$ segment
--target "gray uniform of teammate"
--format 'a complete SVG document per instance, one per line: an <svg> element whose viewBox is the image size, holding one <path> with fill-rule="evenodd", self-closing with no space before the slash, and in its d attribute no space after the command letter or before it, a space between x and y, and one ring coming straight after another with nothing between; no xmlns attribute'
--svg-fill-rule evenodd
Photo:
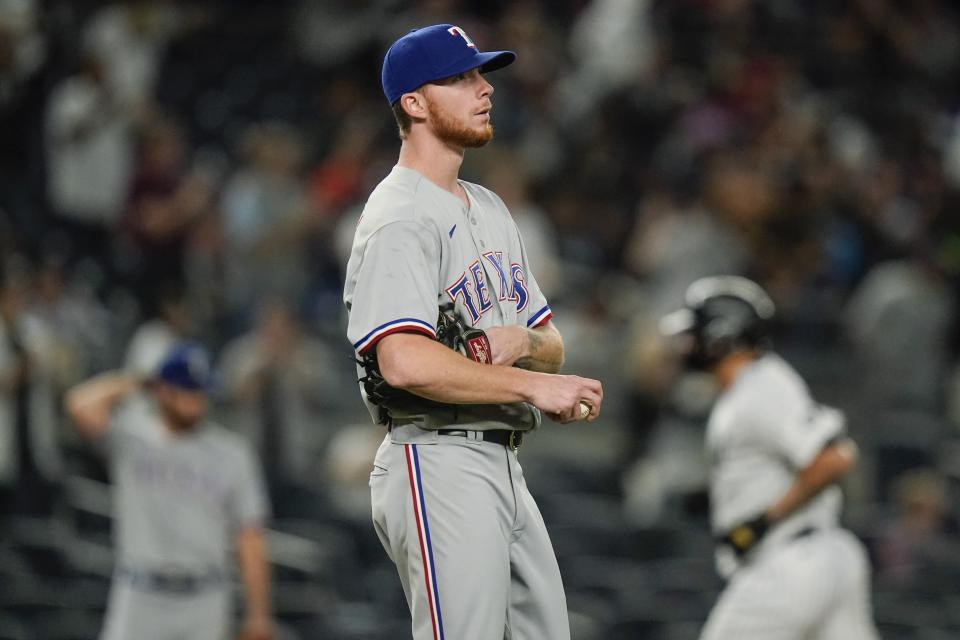
<svg viewBox="0 0 960 640"><path fill-rule="evenodd" d="M744 560L737 559L729 546L719 546L717 554L718 569L730 580L707 623L702 636L706 640L733 638L752 639L799 639L862 640L875 638L869 599L869 567L863 546L852 534L837 525L842 499L839 487L831 486L772 528ZM828 443L844 435L844 419L840 412L814 403L803 381L787 363L771 353L746 366L718 401L708 422L707 445L711 461L711 525L717 534L728 531L766 509L789 489L797 471L809 465Z"/></svg>
<svg viewBox="0 0 960 640"><path fill-rule="evenodd" d="M114 492L115 573L102 639L111 640L225 640L232 623L233 567L237 562L244 581L247 608L242 633L250 640L270 639L269 578L262 527L269 510L257 457L246 441L206 418L208 388L211 380L208 356L201 346L187 343L173 347L144 390L141 380L116 372L106 373L79 384L66 394L65 405L76 427L84 436L101 445L109 456Z"/></svg>
<svg viewBox="0 0 960 640"><path fill-rule="evenodd" d="M115 495L116 570L103 638L107 640L227 638L232 620L232 575L234 534L244 527L261 525L267 517L268 507L260 470L250 447L240 437L209 421L197 427L194 433L173 437L161 423L149 398L138 394L116 409L107 437Z"/></svg>
<svg viewBox="0 0 960 640"><path fill-rule="evenodd" d="M471 432L493 429L533 430L540 422L540 412L529 404L468 406L417 416L394 416L392 427L377 454L371 479L374 522L382 543L397 566L410 608L415 638L548 638L560 640L569 636L565 599L556 560L542 519L526 485L515 451L498 444L484 442L473 432L465 437L438 436L436 429L456 428ZM528 267L519 234L504 204L495 194L479 186L461 181L471 201L469 210L455 197L408 168L396 167L371 195L359 224L346 276L345 300L350 313L348 335L358 352L373 348L377 339L393 331L417 331L433 337L439 303L454 302L461 315L479 328L518 323L531 327L547 322L552 314Z"/></svg>

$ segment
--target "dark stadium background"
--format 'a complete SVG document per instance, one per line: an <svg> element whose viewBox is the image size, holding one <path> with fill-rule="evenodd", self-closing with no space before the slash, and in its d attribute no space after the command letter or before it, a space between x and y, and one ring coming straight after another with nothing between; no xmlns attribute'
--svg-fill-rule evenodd
<svg viewBox="0 0 960 640"><path fill-rule="evenodd" d="M597 424L544 425L521 450L526 477L548 523L565 580L574 639L695 638L721 586L712 565L701 438L712 390L695 376L677 380L656 328L657 317L681 303L684 287L702 274L739 273L761 282L778 304L777 347L810 381L815 397L845 410L863 458L846 487L845 522L867 543L873 564L875 614L884 637L932 640L960 636L960 545L957 538L960 460L960 371L957 367L960 233L960 13L952 2L889 0L464 1L98 2L59 0L0 0L0 323L25 322L40 329L44 354L20 356L3 344L0 419L0 639L74 640L96 638L107 596L111 567L109 482L101 456L74 435L58 402L65 389L90 375L121 366L147 371L158 346L185 335L207 343L222 366L216 415L258 441L275 504L270 540L280 638L409 638L408 616L399 583L369 524L366 477L379 434L359 401L340 294L350 232L368 193L394 163L399 142L379 85L379 64L388 43L411 27L440 22L459 23L480 46L517 50L519 62L493 78L495 143L467 155L462 176L500 192L517 218L567 344L567 370L604 380L607 401ZM253 397L230 387L231 368L251 344L270 344L292 379L293 397L272 420ZM17 357L28 357L38 393L22 405L6 377ZM83 90L100 100L72 130L59 130Z"/></svg>

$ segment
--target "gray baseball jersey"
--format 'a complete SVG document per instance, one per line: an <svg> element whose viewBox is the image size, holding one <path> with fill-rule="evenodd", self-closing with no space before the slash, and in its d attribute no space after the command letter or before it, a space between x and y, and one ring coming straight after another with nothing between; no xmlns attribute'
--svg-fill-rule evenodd
<svg viewBox="0 0 960 640"><path fill-rule="evenodd" d="M488 189L460 180L471 204L468 210L459 198L410 169L396 166L371 194L360 219L346 273L344 300L349 314L348 337L359 354L373 348L380 339L394 332L408 331L435 337L439 304L453 303L463 319L476 328L519 324L531 328L546 324L553 315L530 269L519 232L503 201ZM534 408L501 405L502 415L492 417L489 406L480 411L484 416L469 418L471 411L464 406L460 423L473 423L471 429L508 428L527 430L536 426L540 414ZM447 423L443 420L428 420L427 426L438 428Z"/></svg>
<svg viewBox="0 0 960 640"><path fill-rule="evenodd" d="M717 551L718 570L731 580L711 614L702 638L846 638L854 640L876 637L871 620L868 590L869 571L864 550L855 537L837 526L842 499L840 489L833 485L774 527L743 561L737 560L730 548L722 544ZM808 465L831 440L845 433L845 421L841 412L815 403L800 376L781 358L770 353L746 366L719 399L712 412L705 437L711 462L711 524L718 537L763 512L787 492L799 471Z"/></svg>
<svg viewBox="0 0 960 640"><path fill-rule="evenodd" d="M183 637L220 639L228 628L230 617L231 580L235 535L244 527L262 525L268 514L268 504L260 467L250 446L239 436L207 420L190 433L175 436L167 432L151 399L139 393L120 405L114 413L106 439L114 488L116 561L117 573L112 590L104 638L179 638L175 629L188 629ZM180 593L167 592L164 581L191 586Z"/></svg>
<svg viewBox="0 0 960 640"><path fill-rule="evenodd" d="M569 638L565 598L556 559L537 506L527 490L515 452L504 445L483 440L483 432L492 429L530 430L539 424L540 412L524 402L514 405L476 405L412 416L392 415L390 429L378 453L371 479L373 518L381 542L396 565L411 612L415 640L453 638ZM397 331L411 331L434 337L439 304L453 302L466 322L480 328L502 325L541 326L550 320L552 313L531 272L519 233L503 202L486 188L462 181L470 206L409 168L395 167L373 192L359 222L347 271L344 298L349 314L348 337L359 354L374 348L378 340ZM442 435L436 430L453 428L461 435Z"/></svg>

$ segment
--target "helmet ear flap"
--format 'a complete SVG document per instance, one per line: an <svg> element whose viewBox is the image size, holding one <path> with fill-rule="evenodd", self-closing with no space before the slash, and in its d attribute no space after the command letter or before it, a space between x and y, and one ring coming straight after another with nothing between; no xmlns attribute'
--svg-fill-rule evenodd
<svg viewBox="0 0 960 640"><path fill-rule="evenodd" d="M738 340L738 326L727 317L719 316L706 319L700 333L702 349L708 360L716 361L721 359L733 350Z"/></svg>
<svg viewBox="0 0 960 640"><path fill-rule="evenodd" d="M719 295L705 300L694 310L697 320L694 332L696 342L695 357L688 364L695 365L699 368L708 368L740 348L765 347L766 329L766 320L760 317L750 303L735 296Z"/></svg>
<svg viewBox="0 0 960 640"><path fill-rule="evenodd" d="M696 320L690 331L692 346L686 357L685 363L688 368L699 370L707 369L724 356L729 349L730 341L729 333L723 318L709 315L703 307L693 309Z"/></svg>

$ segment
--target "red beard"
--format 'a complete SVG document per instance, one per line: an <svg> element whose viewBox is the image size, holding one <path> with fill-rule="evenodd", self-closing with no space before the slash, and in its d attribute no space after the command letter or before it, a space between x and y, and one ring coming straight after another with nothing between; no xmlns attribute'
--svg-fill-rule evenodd
<svg viewBox="0 0 960 640"><path fill-rule="evenodd" d="M445 113L439 110L434 104L430 103L428 109L435 133L441 140L450 145L462 148L478 148L487 144L493 138L493 125L488 122L483 128L469 128L455 121Z"/></svg>

